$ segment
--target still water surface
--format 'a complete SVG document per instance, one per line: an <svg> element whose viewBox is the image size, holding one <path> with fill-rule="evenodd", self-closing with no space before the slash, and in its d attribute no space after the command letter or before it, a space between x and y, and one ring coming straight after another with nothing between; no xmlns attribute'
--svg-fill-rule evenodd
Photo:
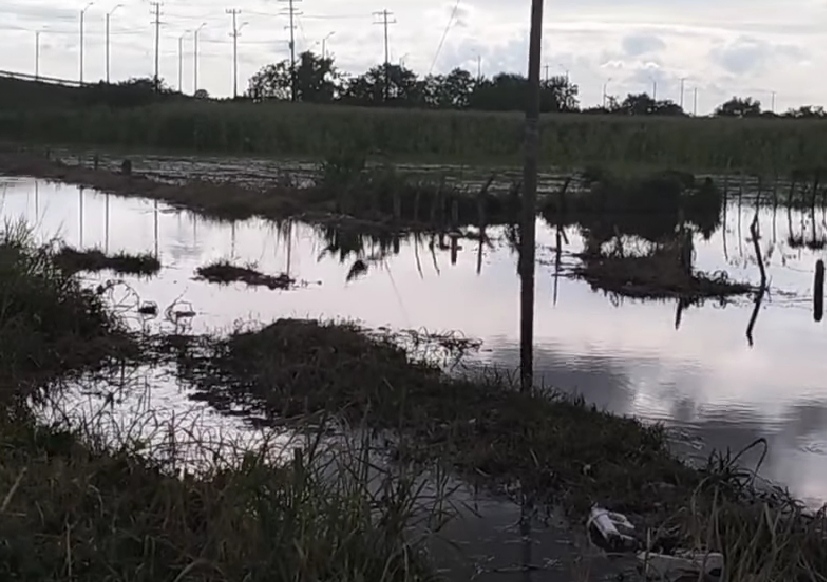
<svg viewBox="0 0 827 582"><path fill-rule="evenodd" d="M767 208L760 211L761 243L772 288L759 311L752 348L744 335L754 304L747 298L723 307L713 302L686 310L677 330L675 302L617 301L569 277L555 277L554 258L555 232L539 220L535 360L538 378L551 387L582 393L589 400L615 412L663 422L710 447L738 449L763 436L771 444L761 474L789 486L798 495L818 504L827 498L827 330L811 316L813 264L824 252L791 249L787 236L825 229L824 215L819 209L814 217ZM219 224L148 200L126 199L28 179L0 179L4 218L26 217L43 237L59 236L71 245L134 252L157 250L164 269L155 279L127 279L142 300L154 300L162 311L179 297L191 302L197 314L192 323L195 331L226 329L237 320L257 319L266 322L285 316L356 318L368 325L443 331L456 330L483 340L482 360L514 368L518 353L518 284L515 254L502 241L484 249L478 274L477 243L462 240L453 265L450 251L430 250L426 242L401 241L399 252L369 263L368 274L354 281L345 280L356 256L340 261L338 253L325 253L326 243L315 228L305 225L280 228L263 220ZM698 241L696 267L706 271L725 270L734 278L759 280L748 229L755 208L729 203L724 226L707 241ZM242 283L221 287L192 279L194 269L216 258L254 261L266 273L286 272L309 285L285 292L246 288ZM579 233L569 229L562 263L571 264L570 254L582 248ZM158 394L155 403L177 399Z"/></svg>

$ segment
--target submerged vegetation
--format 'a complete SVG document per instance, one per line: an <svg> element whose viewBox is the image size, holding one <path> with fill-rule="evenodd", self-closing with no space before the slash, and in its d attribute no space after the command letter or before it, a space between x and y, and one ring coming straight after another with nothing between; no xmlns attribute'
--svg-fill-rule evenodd
<svg viewBox="0 0 827 582"><path fill-rule="evenodd" d="M201 278L214 283L227 284L234 282L243 282L252 287L265 287L272 290L283 290L291 288L296 283L295 279L284 273L275 276L267 275L256 270L253 265L245 266L237 266L226 260L219 260L196 269L196 274Z"/></svg>
<svg viewBox="0 0 827 582"><path fill-rule="evenodd" d="M178 373L199 388L196 397L224 410L243 403L247 410L265 414L270 424L291 424L300 419L335 415L366 423L370 427L397 431L389 443L399 461L434 461L447 465L473 481L507 491L514 485L537 501L561 504L574 515L583 515L596 500L629 515L640 528L642 545L661 552L681 546L698 551L722 551L728 564L723 580L802 580L827 573L827 556L819 519L809 518L797 503L779 490L760 491L753 475L742 470L730 456L713 456L707 466L696 469L676 459L668 450L664 430L596 410L579 401L557 395L520 393L493 371L465 373L448 377L435 365L427 349L416 355L402 349L394 333L374 334L350 325L284 318L261 329L237 331L226 337L203 337L178 350Z"/></svg>
<svg viewBox="0 0 827 582"><path fill-rule="evenodd" d="M186 426L160 423L156 430L168 436L155 443L101 430L95 418L47 423L44 417L64 418L56 390L68 390L60 380L70 373L81 385L90 378L85 373L113 362L116 369L146 361L149 338L127 333L97 293L82 289L76 279L59 268L53 246L36 246L24 228L6 226L0 241L0 295L5 309L0 314L0 375L4 379L0 415L0 488L3 498L0 525L0 578L24 582L124 580L280 581L353 580L408 581L432 579L420 540L405 535L416 514L417 496L389 471L373 469L363 443L338 442L335 453L316 437L296 442L302 450L278 466L267 462L285 449L266 439L263 445L228 455L233 449L216 442L189 443L211 453L212 465L195 467L170 452L182 446L175 440L195 438Z"/></svg>
<svg viewBox="0 0 827 582"><path fill-rule="evenodd" d="M78 250L65 246L55 256L56 264L63 270L70 274L83 271L92 272L110 270L116 273L149 276L156 274L161 268L160 261L153 255L148 253L140 254L132 254L124 252L109 255L97 249L89 250Z"/></svg>

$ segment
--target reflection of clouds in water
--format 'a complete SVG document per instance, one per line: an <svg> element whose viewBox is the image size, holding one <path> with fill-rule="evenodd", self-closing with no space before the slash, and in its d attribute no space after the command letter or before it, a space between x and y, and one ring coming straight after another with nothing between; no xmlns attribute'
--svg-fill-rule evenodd
<svg viewBox="0 0 827 582"><path fill-rule="evenodd" d="M675 305L671 302L651 303L627 302L616 309L603 294L590 291L583 283L560 277L555 307L553 266L538 265L535 325L538 369L552 385L581 392L591 400L609 409L690 427L714 447L741 447L760 434L772 439L768 472L794 483L799 492L817 491L822 457L816 452L827 438L827 418L813 410L827 400L825 353L827 338L807 310L779 308L788 298L768 297L756 324L754 348L748 349L745 334L752 307L747 299L722 309L710 304L685 311L680 330L675 331ZM168 268L151 280L128 279L142 300L154 300L162 311L180 296L191 302L198 314L193 321L195 331L226 329L237 319L267 321L286 316L356 318L370 326L413 327L434 331L457 330L485 341L481 357L517 366L518 292L514 253L503 243L484 249L481 275L477 275L477 245L465 242L452 267L449 252L431 253L426 238L416 250L409 241L402 241L399 255L385 258L383 267L354 282L345 282L352 261L340 262L336 255L319 258L326 245L311 226L296 225L289 229L289 239L272 224L257 219L231 225L192 217L189 213L167 213L168 207L159 204L158 239L161 262ZM250 290L241 283L223 287L192 280L194 269L214 259L228 257L232 251L241 262L255 261L266 273L289 272L298 279L323 282L321 286L289 291ZM110 197L109 250L151 251L154 247L155 221L152 201ZM77 245L79 201L76 188L39 184L41 229L52 236L62 224L66 241ZM728 269L735 278L757 279L757 270L748 260L751 246L739 240L732 205L728 211L727 247L731 259L744 249L744 267L733 268L724 258L721 232L697 246L698 267L705 270ZM767 270L775 286L809 300L814 254L786 249L786 269L775 258ZM84 245L104 247L106 228L104 195L84 193ZM33 181L20 180L7 189L3 211L6 216L25 215L34 222ZM538 244L545 250L555 245L555 232L538 220ZM789 235L785 216L776 219L776 239L779 246ZM762 213L763 245L771 245L772 218ZM753 211L743 207L741 237L746 236ZM568 252L581 247L579 236L570 228ZM104 274L89 277L92 281L109 277Z"/></svg>

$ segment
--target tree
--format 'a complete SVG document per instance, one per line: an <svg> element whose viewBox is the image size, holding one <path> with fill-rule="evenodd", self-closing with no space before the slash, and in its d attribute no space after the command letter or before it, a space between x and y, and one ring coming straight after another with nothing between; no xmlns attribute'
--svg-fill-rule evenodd
<svg viewBox="0 0 827 582"><path fill-rule="evenodd" d="M528 80L521 75L506 73L501 73L490 79L483 79L475 87L470 97L469 107L473 109L498 110L503 111L520 109L524 106L528 93ZM570 84L565 77L553 77L541 83L540 96L540 109L542 113L577 110L578 105L577 100L578 88Z"/></svg>
<svg viewBox="0 0 827 582"><path fill-rule="evenodd" d="M339 89L338 81L340 77L334 66L332 59L321 57L309 51L300 53L296 66L296 100L300 101L320 103L331 102L336 99ZM290 100L291 84L290 63L287 59L278 63L265 66L250 79L248 85L247 96L255 100L273 99L284 100Z"/></svg>
<svg viewBox="0 0 827 582"><path fill-rule="evenodd" d="M409 106L425 104L426 82L420 81L415 73L401 65L387 64L368 69L364 74L350 80L344 90L344 101L355 104L364 105L405 105Z"/></svg>
<svg viewBox="0 0 827 582"><path fill-rule="evenodd" d="M200 99L204 100L209 99L209 94L207 90L202 88L203 89L197 89L194 93L193 97L196 99Z"/></svg>
<svg viewBox="0 0 827 582"><path fill-rule="evenodd" d="M647 116L651 115L664 116L681 116L685 114L682 108L675 103L669 100L658 101L649 96L647 93L636 94L630 94L611 111L611 113L639 116Z"/></svg>
<svg viewBox="0 0 827 582"><path fill-rule="evenodd" d="M789 109L784 115L784 117L799 119L822 119L827 117L827 113L822 106L818 106L806 105L807 106L802 106L796 109Z"/></svg>
<svg viewBox="0 0 827 582"><path fill-rule="evenodd" d="M715 111L715 116L722 117L736 117L740 118L747 117L757 117L761 115L761 106L760 101L754 100L750 97L743 99L735 97L720 105Z"/></svg>

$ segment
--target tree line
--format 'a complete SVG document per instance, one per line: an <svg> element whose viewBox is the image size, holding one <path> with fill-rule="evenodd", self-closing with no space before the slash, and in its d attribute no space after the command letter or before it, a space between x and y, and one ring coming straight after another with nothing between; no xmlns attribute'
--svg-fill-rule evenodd
<svg viewBox="0 0 827 582"><path fill-rule="evenodd" d="M362 106L407 107L504 111L521 109L528 92L528 79L521 75L503 72L489 78L458 67L447 74L421 76L400 64L385 64L372 67L360 75L353 76L339 70L333 59L306 51L297 56L295 67L287 60L265 66L251 77L243 99L259 102L270 100L316 103L337 103ZM648 116L687 116L686 111L674 101L654 99L646 93L628 95L623 99L607 96L604 105L581 107L579 100L579 87L566 76L551 76L540 81L540 109L542 113L564 112L569 113ZM734 97L716 108L714 115L720 117L745 117L824 118L827 114L821 106L803 106L780 115L762 108L759 100Z"/></svg>

